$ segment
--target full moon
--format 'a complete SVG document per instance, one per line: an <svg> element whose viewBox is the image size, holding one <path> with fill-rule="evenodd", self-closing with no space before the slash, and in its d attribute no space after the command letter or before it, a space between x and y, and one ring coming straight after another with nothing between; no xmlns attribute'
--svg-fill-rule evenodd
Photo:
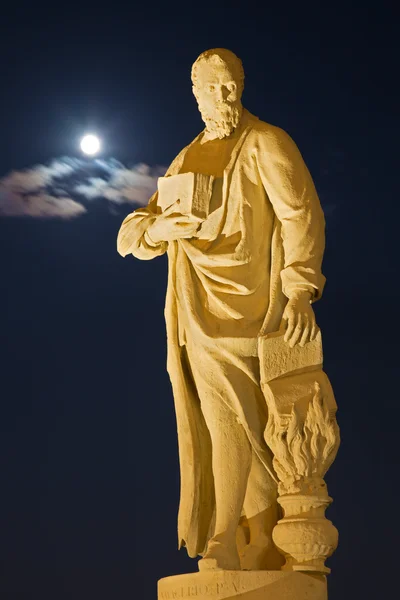
<svg viewBox="0 0 400 600"><path fill-rule="evenodd" d="M100 149L100 141L98 137L92 134L88 134L83 137L80 144L81 149L85 154L92 155L96 154Z"/></svg>

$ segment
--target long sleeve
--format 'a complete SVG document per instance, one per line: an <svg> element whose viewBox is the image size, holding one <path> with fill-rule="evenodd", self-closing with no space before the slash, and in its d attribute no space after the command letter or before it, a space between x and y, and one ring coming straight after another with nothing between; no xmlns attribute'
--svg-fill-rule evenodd
<svg viewBox="0 0 400 600"><path fill-rule="evenodd" d="M313 301L320 299L325 283L325 277L320 273L325 245L325 219L312 178L295 143L285 131L275 127L269 127L258 131L255 146L255 157L262 182L277 217L281 224L281 233L284 251L284 268L281 272L283 292L289 298L294 292L302 290L311 292Z"/></svg>
<svg viewBox="0 0 400 600"><path fill-rule="evenodd" d="M127 216L124 220L119 231L117 239L117 250L120 255L124 257L130 254L142 260L150 260L165 253L169 247L167 242L154 243L148 235L147 230L161 212L157 205L158 191L150 199L147 206L139 208ZM172 162L166 173L166 176L176 174L179 170L188 147L185 147Z"/></svg>
<svg viewBox="0 0 400 600"><path fill-rule="evenodd" d="M168 246L167 242L162 242L156 245L149 237L147 230L157 217L157 191L151 198L147 206L136 210L127 216L124 220L119 231L117 239L117 250L120 255L124 257L129 253L136 257L143 260L149 260L165 253Z"/></svg>

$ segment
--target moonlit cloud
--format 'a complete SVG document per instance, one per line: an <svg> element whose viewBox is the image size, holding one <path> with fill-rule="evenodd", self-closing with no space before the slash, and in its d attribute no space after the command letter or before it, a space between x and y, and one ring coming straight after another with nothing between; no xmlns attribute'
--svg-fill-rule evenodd
<svg viewBox="0 0 400 600"><path fill-rule="evenodd" d="M157 178L165 174L166 168L162 167L158 167L152 168L144 164L140 164L131 169L127 169L122 165L116 165L109 173L109 177L107 180L100 177L89 178L87 182L78 185L74 188L76 192L82 195L88 199L93 199L103 197L117 204L128 203L139 205L146 205L150 197L154 192L157 186Z"/></svg>
<svg viewBox="0 0 400 600"><path fill-rule="evenodd" d="M110 214L119 214L125 216L130 207L145 206L157 187L157 179L165 174L167 168L162 166L151 167L145 164L138 164L129 168L115 159L97 159L85 160L67 157L52 160L48 165L37 165L24 170L14 171L0 179L0 217L24 217L58 219L72 219L83 215L91 210L98 201L108 202ZM319 196L328 221L333 222L336 205L335 199L330 191L329 180L340 175L338 161L332 160L329 171L321 170L320 177L321 188L325 191Z"/></svg>
<svg viewBox="0 0 400 600"><path fill-rule="evenodd" d="M11 217L27 217L69 219L80 216L88 211L96 200L104 199L110 202L110 208L126 204L135 206L146 205L149 199L156 189L158 177L165 174L166 167L153 167L143 164L128 168L115 159L86 161L66 157L52 161L49 165L37 165L25 170L11 172L0 180L0 216Z"/></svg>
<svg viewBox="0 0 400 600"><path fill-rule="evenodd" d="M19 195L7 192L4 197L0 187L0 215L3 216L13 217L24 216L40 218L57 218L68 219L79 216L86 212L86 208L81 204L68 197L55 197L45 193Z"/></svg>
<svg viewBox="0 0 400 600"><path fill-rule="evenodd" d="M86 208L80 203L67 195L64 189L59 188L56 194L52 194L49 188L54 183L73 172L74 168L73 164L66 161L57 160L52 162L49 166L39 165L23 171L14 171L0 180L0 215L16 217L21 216L48 218L61 218L66 219L78 216L86 212Z"/></svg>

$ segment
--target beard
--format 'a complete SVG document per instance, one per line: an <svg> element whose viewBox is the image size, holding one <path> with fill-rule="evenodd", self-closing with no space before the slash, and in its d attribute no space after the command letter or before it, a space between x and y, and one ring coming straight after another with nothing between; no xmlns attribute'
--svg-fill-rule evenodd
<svg viewBox="0 0 400 600"><path fill-rule="evenodd" d="M230 103L222 103L217 106L213 107L212 111L205 107L198 104L202 119L205 123L207 132L214 134L220 139L230 136L238 125L240 121L242 111L241 102Z"/></svg>

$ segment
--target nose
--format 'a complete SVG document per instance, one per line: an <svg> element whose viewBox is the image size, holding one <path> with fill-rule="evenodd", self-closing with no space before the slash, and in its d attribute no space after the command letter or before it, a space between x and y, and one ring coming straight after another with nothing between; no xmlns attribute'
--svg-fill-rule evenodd
<svg viewBox="0 0 400 600"><path fill-rule="evenodd" d="M219 102L223 102L227 100L230 94L230 90L224 85L222 85L217 87L216 94L217 99Z"/></svg>

